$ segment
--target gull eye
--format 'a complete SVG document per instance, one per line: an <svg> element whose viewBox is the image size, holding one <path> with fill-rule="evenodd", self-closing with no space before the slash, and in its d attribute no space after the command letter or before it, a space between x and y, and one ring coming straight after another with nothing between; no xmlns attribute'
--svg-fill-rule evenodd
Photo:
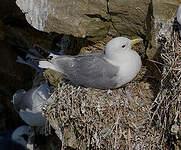
<svg viewBox="0 0 181 150"><path fill-rule="evenodd" d="M125 48L126 45L122 45L122 48Z"/></svg>

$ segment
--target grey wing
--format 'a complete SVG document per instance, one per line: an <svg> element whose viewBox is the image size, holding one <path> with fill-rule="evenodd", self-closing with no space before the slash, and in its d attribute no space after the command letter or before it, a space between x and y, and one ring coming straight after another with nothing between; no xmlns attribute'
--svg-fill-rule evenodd
<svg viewBox="0 0 181 150"><path fill-rule="evenodd" d="M50 96L50 91L51 91L50 87L46 84L41 84L40 86L30 89L32 90L27 91L23 98L21 105L21 109L25 110L27 108L31 110L39 110L41 109L41 105L47 102L47 101Z"/></svg>
<svg viewBox="0 0 181 150"><path fill-rule="evenodd" d="M31 110L33 107L33 102L34 98L33 100L33 94L35 90L35 88L29 90L22 96L21 101L18 106L19 110L22 109L22 110L26 110L27 108Z"/></svg>
<svg viewBox="0 0 181 150"><path fill-rule="evenodd" d="M64 69L63 69L69 80L70 79L74 84L81 85L82 85L86 87L98 88L103 89L114 88L116 85L116 83L114 79L118 71L118 68L114 66L107 62L104 58L104 54L102 53L94 53L90 54L84 55L74 57L71 62L64 62ZM67 63L68 65L65 64Z"/></svg>
<svg viewBox="0 0 181 150"><path fill-rule="evenodd" d="M32 126L43 126L45 123L45 119L42 115L42 112L38 112L26 111L20 111L19 114L22 119L23 120L28 124Z"/></svg>
<svg viewBox="0 0 181 150"><path fill-rule="evenodd" d="M48 99L50 96L51 92L51 88L46 84L41 84L39 87L35 88L33 92L32 93L32 107L33 107L32 109L40 108L40 106L46 103L48 103Z"/></svg>
<svg viewBox="0 0 181 150"><path fill-rule="evenodd" d="M28 109L27 108L31 110L36 109L40 109L40 105L44 102L46 102L50 96L50 88L47 84L43 84L38 87L31 89L26 92L25 90L18 90L13 96L13 102L15 110L19 112L20 109L24 110Z"/></svg>
<svg viewBox="0 0 181 150"><path fill-rule="evenodd" d="M85 57L99 57L104 55L103 51L98 51L94 53L90 53L76 56L62 55L57 56L53 59L49 61L54 65L54 66L58 72L63 73L63 74L68 76L69 75L71 74L69 73L75 71L73 70L77 67L76 65L76 61L74 61Z"/></svg>

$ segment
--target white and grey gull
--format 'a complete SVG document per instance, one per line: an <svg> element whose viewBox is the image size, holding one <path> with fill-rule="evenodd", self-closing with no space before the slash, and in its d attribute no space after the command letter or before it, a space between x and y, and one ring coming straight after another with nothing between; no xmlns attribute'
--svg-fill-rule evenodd
<svg viewBox="0 0 181 150"><path fill-rule="evenodd" d="M23 125L17 128L12 132L13 131L0 131L0 149L3 150L27 150L32 149L33 146L34 148L34 140L35 134L34 129L29 126Z"/></svg>
<svg viewBox="0 0 181 150"><path fill-rule="evenodd" d="M141 59L137 52L131 49L133 45L143 40L139 38L137 39L131 40L125 37L117 37L108 42L106 46L105 53L103 51L99 51L94 53L87 54L74 56L62 55L57 55L51 54L49 59L45 61L39 61L39 67L44 68L48 68L59 72L65 75L67 79L69 79L73 84L80 85L86 87L102 89L112 89L117 88L131 81L139 72L142 64Z"/></svg>
<svg viewBox="0 0 181 150"><path fill-rule="evenodd" d="M25 121L28 125L33 126L41 126L45 125L45 119L43 115L42 114L42 107L43 105L51 102L48 98L49 98L51 94L51 90L49 86L46 84L41 84L40 86L33 88L27 91L27 92L23 89L18 90L13 96L13 102L15 110L18 112L21 119Z"/></svg>

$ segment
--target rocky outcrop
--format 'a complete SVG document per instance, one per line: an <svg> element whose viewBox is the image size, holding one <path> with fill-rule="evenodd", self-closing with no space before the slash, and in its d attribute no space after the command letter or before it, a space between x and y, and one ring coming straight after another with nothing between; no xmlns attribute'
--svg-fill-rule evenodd
<svg viewBox="0 0 181 150"><path fill-rule="evenodd" d="M148 15L151 15L149 10L150 0L141 1L137 0L123 0L110 0L109 3L108 7L110 16L111 17L112 25L117 32L121 35L134 36L142 36L140 37L146 36L146 33L151 30L146 27L147 25L146 19L147 19Z"/></svg>
<svg viewBox="0 0 181 150"><path fill-rule="evenodd" d="M135 1L129 0L125 1L119 0L100 0L102 1L96 0L89 0L91 1L83 0L74 0L68 1L64 0L58 1L52 1L48 0L44 1L39 0L35 1L27 0L17 0L16 3L25 14L27 21L34 27L39 30L47 32L55 32L59 33L70 34L77 37L103 37L108 34L115 36L117 35L140 36L146 35L147 30L145 27L149 4L150 4L149 0L141 1L137 0Z"/></svg>
<svg viewBox="0 0 181 150"><path fill-rule="evenodd" d="M21 88L29 89L32 85L32 81L34 76L35 71L31 68L25 65L16 62L17 56L25 56L27 49L31 47L32 43L42 43L46 40L46 46L49 42L46 37L46 34L43 34L30 26L26 21L22 13L19 8L15 5L15 1L6 0L8 1L3 1L3 5L0 5L0 57L1 55L0 64L0 120L0 130L4 130L13 129L20 125L24 124L15 112L15 111L11 102L12 100L12 94L17 90Z"/></svg>
<svg viewBox="0 0 181 150"><path fill-rule="evenodd" d="M159 31L161 23L165 23L168 19L175 15L177 8L178 4L178 0L169 1L165 0L147 0L143 1L135 0L104 0L98 1L88 0L74 0L68 1L64 0L56 1L52 1L48 0L44 1L39 0L35 1L29 0L16 0L16 3L20 8L25 15L28 22L35 28L42 31L49 32L55 32L63 34L72 35L76 37L88 37L93 39L102 39L106 35L117 36L122 35L132 37L139 36L145 39L146 55L147 53L148 58L153 59L157 54L159 45L156 45L155 39L156 37L156 33Z"/></svg>
<svg viewBox="0 0 181 150"><path fill-rule="evenodd" d="M160 22L164 23L168 21L168 19L169 19L174 16L175 16L175 14L177 10L177 8L179 4L179 0L153 0L153 14L156 22L160 21Z"/></svg>
<svg viewBox="0 0 181 150"><path fill-rule="evenodd" d="M171 19L173 17L175 17L178 5L179 5L179 0L153 0L152 4L153 20L151 34L149 41L149 43L148 47L146 51L148 58L153 59L157 59L160 52L159 49L161 48L159 48L160 46L158 42L157 44L157 36L159 32L162 27L162 25L167 23L167 21Z"/></svg>
<svg viewBox="0 0 181 150"><path fill-rule="evenodd" d="M20 88L29 89L32 85L32 81L34 72L31 68L16 62L16 58L19 54L24 55L21 49L26 50L34 44L37 44L47 49L59 50L65 48L67 54L78 54L81 48L82 53L91 51L98 48L103 49L104 47L95 45L97 38L101 43L104 37L108 37L124 35L130 37L139 36L143 38L146 49L146 53L149 59L155 59L160 54L159 49L159 45L155 40L159 31L168 20L175 15L178 4L177 0L114 0L44 0L5 0L0 7L0 43L1 47L0 52L0 74L1 78L0 83L0 129L10 129L23 123L20 120L13 110L11 103L11 96L13 92ZM72 137L69 139L64 139L64 144L72 147L76 147L75 136L72 135L73 127L71 130L67 127L64 132L65 137ZM60 80L58 72L57 74L48 70L44 75L50 83L56 87ZM61 47L62 39L68 41L66 47ZM129 137L129 134L125 134L124 137ZM152 71L153 75L151 76L158 76ZM15 124L9 124L11 120ZM147 77L149 76L144 76L145 81ZM94 44L88 40L94 41ZM127 129L127 124L125 124L125 128ZM85 44L89 46L85 48ZM20 46L18 50L16 46ZM134 100L138 100L136 96ZM83 143L81 147L85 147ZM135 88L139 87L140 83ZM105 44L107 40L102 43ZM93 48L88 47L91 45ZM153 81L152 77L150 80ZM122 112L127 112L123 110Z"/></svg>

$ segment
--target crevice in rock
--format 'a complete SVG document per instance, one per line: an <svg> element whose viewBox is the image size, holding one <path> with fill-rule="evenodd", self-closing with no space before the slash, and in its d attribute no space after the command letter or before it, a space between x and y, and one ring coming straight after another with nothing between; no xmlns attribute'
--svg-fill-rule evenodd
<svg viewBox="0 0 181 150"><path fill-rule="evenodd" d="M87 16L91 18L97 18L103 21L104 22L109 22L111 21L103 17L99 14L84 14Z"/></svg>
<svg viewBox="0 0 181 150"><path fill-rule="evenodd" d="M109 0L107 0L107 13L110 14L109 5Z"/></svg>
<svg viewBox="0 0 181 150"><path fill-rule="evenodd" d="M27 22L24 21L24 20L17 17L11 16L5 16L2 20L2 22L6 25L8 25L12 27L23 28L27 27L28 26Z"/></svg>
<svg viewBox="0 0 181 150"><path fill-rule="evenodd" d="M108 13L110 17L110 21L114 29L118 34L119 32L118 31L114 25L114 23L113 23L110 11L109 2L109 0L107 0L107 13Z"/></svg>
<svg viewBox="0 0 181 150"><path fill-rule="evenodd" d="M151 33L153 29L154 23L153 18L154 20L153 11L153 4L152 0L150 0L150 3L148 8L148 12L146 18L145 29L147 37L146 35L145 39L146 37L145 41L144 45L145 43L145 47L147 50L147 48L152 45L148 45L152 43L148 42L152 40L152 36Z"/></svg>
<svg viewBox="0 0 181 150"><path fill-rule="evenodd" d="M120 16L128 15L128 13L115 12L110 12L108 13L112 16L117 16L122 15Z"/></svg>

